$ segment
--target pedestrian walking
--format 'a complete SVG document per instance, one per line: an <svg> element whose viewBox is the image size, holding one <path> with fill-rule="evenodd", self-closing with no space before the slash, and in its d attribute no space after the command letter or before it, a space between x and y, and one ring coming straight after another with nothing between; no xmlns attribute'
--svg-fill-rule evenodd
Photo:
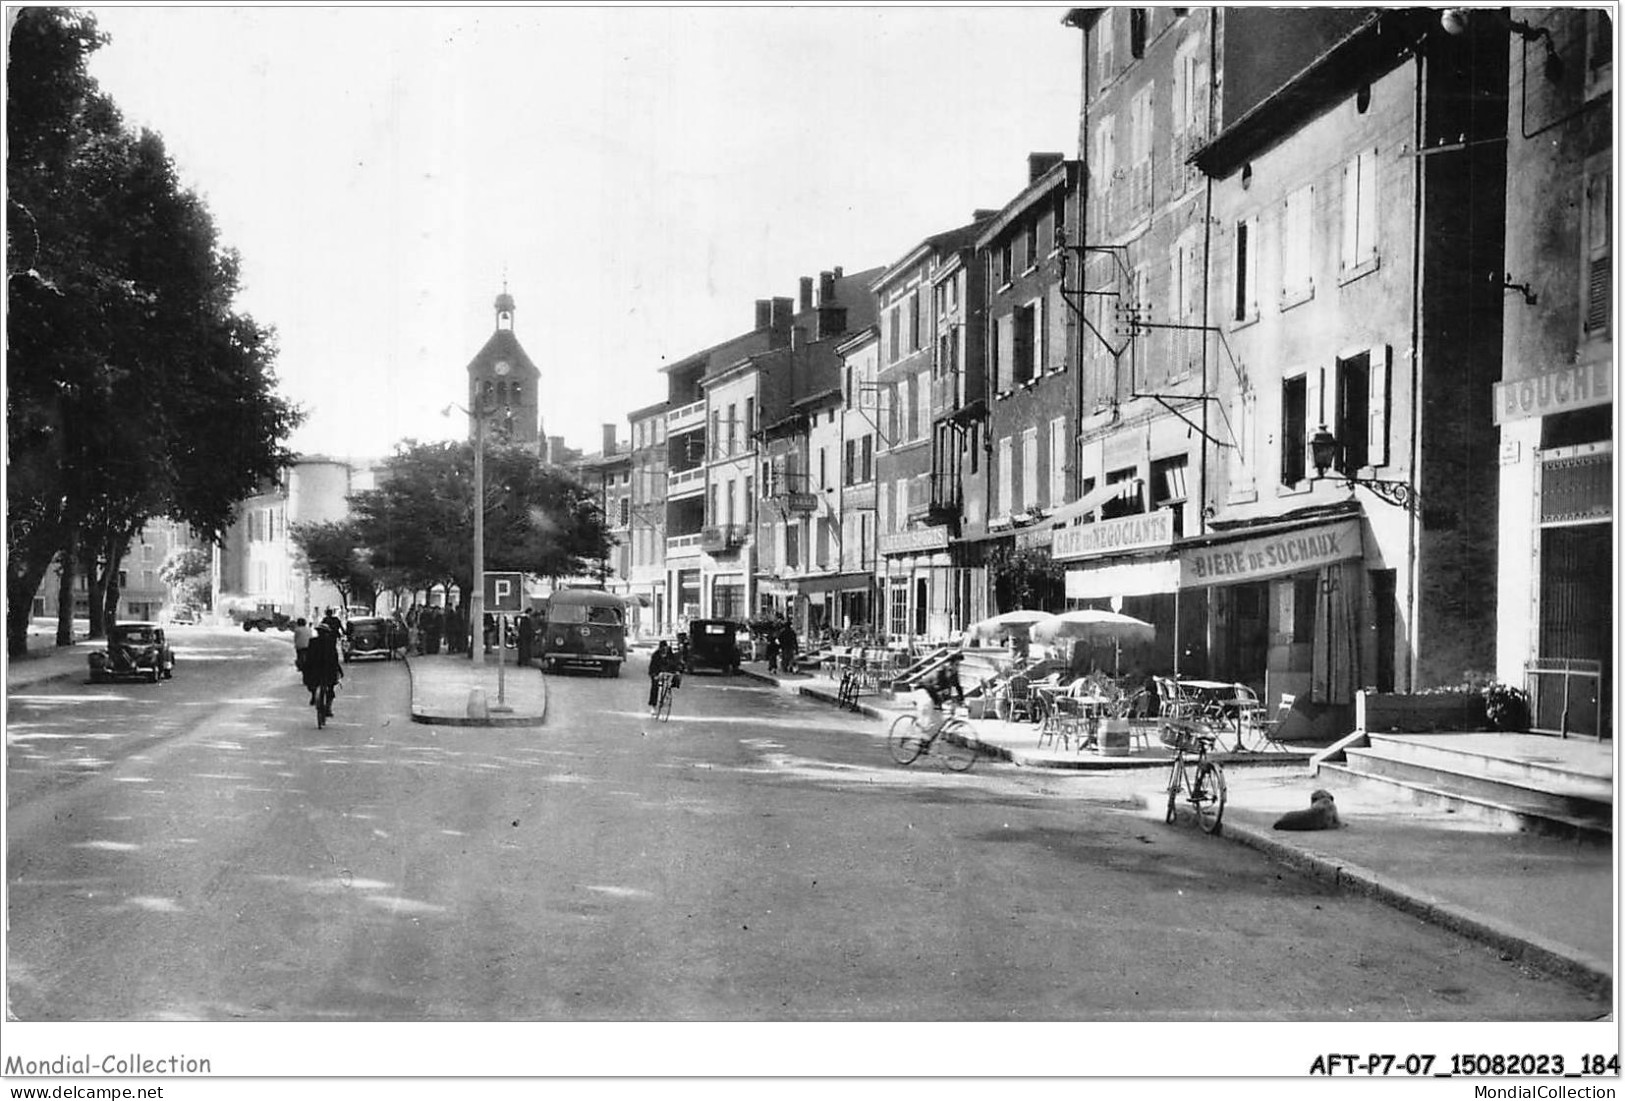
<svg viewBox="0 0 1625 1101"><path fill-rule="evenodd" d="M310 702L316 709L318 728L323 728L327 718L333 714L332 705L338 683L344 675L338 648L338 634L324 622L317 630L308 647L303 675L304 684L310 692Z"/></svg>
<svg viewBox="0 0 1625 1101"><path fill-rule="evenodd" d="M296 669L303 673L308 648L314 634L314 630L308 623L307 618L301 617L297 619L293 632L293 640L295 656Z"/></svg>
<svg viewBox="0 0 1625 1101"><path fill-rule="evenodd" d="M532 659L532 655L535 631L535 626L532 614L527 612L519 617L517 636L518 662L519 666L528 666Z"/></svg>
<svg viewBox="0 0 1625 1101"><path fill-rule="evenodd" d="M798 646L798 638L792 623L786 621L779 634L779 643L780 653L779 657L781 670L787 673L795 672L795 663Z"/></svg>
<svg viewBox="0 0 1625 1101"><path fill-rule="evenodd" d="M778 671L780 648L778 639L779 635L779 630L775 627L769 630L766 641L766 654L767 668L770 673Z"/></svg>

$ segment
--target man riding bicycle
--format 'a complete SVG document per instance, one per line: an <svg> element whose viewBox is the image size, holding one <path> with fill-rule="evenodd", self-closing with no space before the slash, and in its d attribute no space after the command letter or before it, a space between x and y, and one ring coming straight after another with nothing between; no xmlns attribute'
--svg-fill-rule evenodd
<svg viewBox="0 0 1625 1101"><path fill-rule="evenodd" d="M940 731L948 716L942 707L943 700L951 693L957 704L963 705L964 695L958 672L959 666L963 659L963 654L956 651L941 664L917 682L917 688L925 693L930 701L930 709L922 703L918 717L921 725L926 731L926 739L934 738Z"/></svg>

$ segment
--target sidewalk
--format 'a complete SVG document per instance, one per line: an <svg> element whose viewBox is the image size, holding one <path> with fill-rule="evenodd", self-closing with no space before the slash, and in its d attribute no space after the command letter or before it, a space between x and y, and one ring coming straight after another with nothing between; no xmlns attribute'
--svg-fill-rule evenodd
<svg viewBox="0 0 1625 1101"><path fill-rule="evenodd" d="M1254 848L1300 870L1498 948L1505 956L1611 994L1615 952L1613 912L1617 893L1612 846L1499 830L1467 817L1417 805L1403 792L1380 785L1345 784L1308 773L1309 749L1301 753L1221 754L1229 791L1219 836ZM980 750L1023 767L1072 770L1085 783L1107 785L1138 803L1149 818L1163 824L1166 805L1164 770L1172 753L1155 740L1121 758L1038 745L1034 725L973 719ZM1307 807L1310 791L1323 787L1334 793L1344 827L1340 829L1304 833L1273 830L1272 823L1285 811ZM770 676L756 667L742 672L784 690L834 704L838 685L822 676ZM866 695L858 709L885 724L913 709L908 701ZM1172 828L1196 829L1187 807Z"/></svg>
<svg viewBox="0 0 1625 1101"><path fill-rule="evenodd" d="M41 632L31 632L29 639L29 654L19 659L6 658L6 688L8 693L20 691L48 682L76 677L88 681L88 656L91 651L100 648L100 644L81 639L66 647L54 647L54 636L48 636Z"/></svg>
<svg viewBox="0 0 1625 1101"><path fill-rule="evenodd" d="M516 667L508 654L500 671L493 651L484 664L474 663L467 654L412 655L406 659L412 682L412 718L414 722L450 726L526 727L543 725L547 703L546 680L538 667Z"/></svg>

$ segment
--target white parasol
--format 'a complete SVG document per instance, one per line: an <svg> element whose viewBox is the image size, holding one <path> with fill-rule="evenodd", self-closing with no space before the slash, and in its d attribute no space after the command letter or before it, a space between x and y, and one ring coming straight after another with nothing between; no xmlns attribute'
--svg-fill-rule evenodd
<svg viewBox="0 0 1625 1101"><path fill-rule="evenodd" d="M1036 625L1054 618L1053 614L1035 610L1018 609L991 617L970 625L966 631L966 638L977 637L985 639L995 639L1014 633L1025 633Z"/></svg>
<svg viewBox="0 0 1625 1101"><path fill-rule="evenodd" d="M1155 629L1152 624L1120 613L1094 609L1079 609L1052 616L1032 627L1032 637L1035 642L1050 644L1064 640L1123 644L1154 641Z"/></svg>

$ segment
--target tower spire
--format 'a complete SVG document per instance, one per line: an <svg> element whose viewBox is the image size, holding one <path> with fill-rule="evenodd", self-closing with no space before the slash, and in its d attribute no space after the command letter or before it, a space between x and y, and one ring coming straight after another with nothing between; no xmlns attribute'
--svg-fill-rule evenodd
<svg viewBox="0 0 1625 1101"><path fill-rule="evenodd" d="M504 272L502 292L495 299L494 307L496 316L496 329L501 330L506 329L511 331L513 327L515 307L514 298L508 293L506 273Z"/></svg>

